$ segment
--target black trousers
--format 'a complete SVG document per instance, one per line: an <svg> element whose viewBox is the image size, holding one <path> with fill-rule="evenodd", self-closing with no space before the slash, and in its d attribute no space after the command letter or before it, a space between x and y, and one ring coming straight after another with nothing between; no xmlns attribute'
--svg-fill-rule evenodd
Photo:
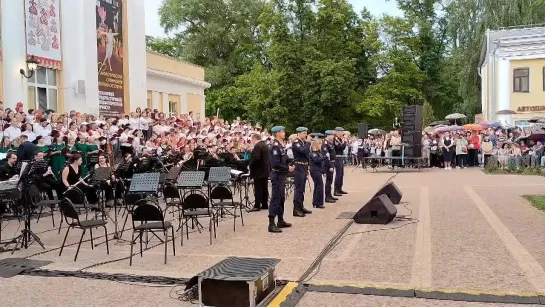
<svg viewBox="0 0 545 307"><path fill-rule="evenodd" d="M256 208L260 208L264 209L268 208L268 199L269 195L268 186L268 178L266 177L264 178L254 178L254 188L255 202L254 207Z"/></svg>
<svg viewBox="0 0 545 307"><path fill-rule="evenodd" d="M476 149L469 149L468 152L468 166L471 167L479 166L478 157L478 150Z"/></svg>
<svg viewBox="0 0 545 307"><path fill-rule="evenodd" d="M286 198L285 192L286 188L285 189L286 174L273 171L271 174L272 191L271 196L271 202L269 208L269 217L283 217L284 211L285 198Z"/></svg>

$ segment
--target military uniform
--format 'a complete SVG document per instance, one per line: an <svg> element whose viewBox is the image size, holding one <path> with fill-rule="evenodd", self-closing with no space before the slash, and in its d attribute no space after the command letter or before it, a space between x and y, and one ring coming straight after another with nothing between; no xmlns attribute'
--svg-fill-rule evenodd
<svg viewBox="0 0 545 307"><path fill-rule="evenodd" d="M335 167L336 155L334 144L326 139L322 145L322 154L325 160L324 165L326 178L325 183L325 201L331 203L335 202L336 198L334 198L332 192L333 176ZM333 130L328 130L324 132L327 136L333 134Z"/></svg>
<svg viewBox="0 0 545 307"><path fill-rule="evenodd" d="M285 197L285 184L287 173L289 172L289 168L287 164L287 155L282 143L275 139L271 145L271 153L270 157L271 171L270 177L272 186L271 195L271 199L269 207L269 232L282 232L280 228L290 227L291 225L283 220ZM277 126L270 130L274 133L281 132L284 128L280 126ZM275 216L278 218L278 225L274 223Z"/></svg>
<svg viewBox="0 0 545 307"><path fill-rule="evenodd" d="M309 162L310 147L308 143L299 139L298 139L293 142L292 147L292 151L294 159L295 168L294 179L294 205L293 214L294 216L303 217L307 214L311 213L311 211L304 209L304 199L305 187L307 178ZM308 131L308 129L304 127L300 127L295 130L299 133Z"/></svg>
<svg viewBox="0 0 545 307"><path fill-rule="evenodd" d="M324 188L323 177L322 177L325 172L325 164L327 158L322 154L321 149L317 151L311 151L310 156L310 174L313 181L314 182L313 197L312 203L314 208L324 208Z"/></svg>
<svg viewBox="0 0 545 307"><path fill-rule="evenodd" d="M335 151L337 158L335 162L335 177L334 188L335 186L334 195L336 196L340 196L347 193L342 190L343 183L344 171L344 165L343 161L342 156L346 147L346 143L339 137L335 135L334 143ZM336 127L335 130L338 131L344 131L343 127Z"/></svg>

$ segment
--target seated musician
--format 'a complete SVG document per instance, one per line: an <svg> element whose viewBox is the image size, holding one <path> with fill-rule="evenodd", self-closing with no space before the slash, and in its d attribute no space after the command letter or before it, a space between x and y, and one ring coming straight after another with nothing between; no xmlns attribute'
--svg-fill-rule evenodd
<svg viewBox="0 0 545 307"><path fill-rule="evenodd" d="M50 166L44 169L40 169L36 171L37 177L36 179L39 190L46 192L49 199L52 200L54 199L53 193L53 189L56 189L56 179L52 170ZM37 151L35 154L35 161L43 161L45 153L41 151Z"/></svg>
<svg viewBox="0 0 545 307"><path fill-rule="evenodd" d="M0 181L13 180L19 179L18 178L18 172L16 168L17 156L14 152L9 152L6 157L8 162L4 164L0 169Z"/></svg>
<svg viewBox="0 0 545 307"><path fill-rule="evenodd" d="M110 178L106 181L100 183L100 187L105 193L107 204L108 206L113 204L114 199L114 187L116 188L116 192L118 192L117 189L118 189L115 176L112 174ZM95 169L103 168L107 168L111 170L111 166L109 162L108 164L107 158L105 154L100 154L98 158L98 162L95 166ZM118 193L117 193L116 195L122 195Z"/></svg>
<svg viewBox="0 0 545 307"><path fill-rule="evenodd" d="M95 189L89 186L86 182L82 180L81 176L82 172L82 156L77 153L71 156L68 161L69 164L63 169L62 174L62 190L66 191L70 188L75 187L79 188L87 197L88 202L95 205L98 200ZM72 201L79 203L83 200L80 199L76 200L72 198Z"/></svg>

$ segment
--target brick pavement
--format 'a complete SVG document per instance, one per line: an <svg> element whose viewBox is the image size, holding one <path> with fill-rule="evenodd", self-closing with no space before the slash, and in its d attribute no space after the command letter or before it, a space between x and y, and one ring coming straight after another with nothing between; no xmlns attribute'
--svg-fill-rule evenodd
<svg viewBox="0 0 545 307"><path fill-rule="evenodd" d="M420 222L406 225L404 221L396 221L388 225L352 225L340 243L322 262L320 268L309 282L317 284L338 285L373 285L401 288L422 288L471 290L493 292L531 293L542 292L545 281L543 270L545 263L544 237L540 231L545 223L545 215L532 207L521 198L521 194L537 194L545 192L545 177L486 175L475 169L461 170L429 170L421 172L403 172L394 179L403 193L403 201L409 203L398 207L398 215L410 215ZM280 235L270 234L266 231L266 212L245 214L245 227L237 226L237 231L233 232L231 220L223 222L218 229L218 238L209 246L207 232L191 234L181 248L178 235L176 257L169 246L168 265L163 265L163 246L156 247L134 258L133 266L129 267L128 260L119 260L129 255L129 244L110 244L110 255L106 255L104 245L91 250L89 242L83 243L77 262L72 261L76 246L67 247L60 258L56 250L33 258L54 261L43 269L56 270L77 270L106 261L113 261L93 268L91 272L132 274L189 278L228 256L273 257L282 259L278 267L278 277L287 280L297 280L332 237L348 221L334 218L341 212L358 210L392 173L368 173L360 169L353 171L346 169L345 188L350 194L342 197L341 201L302 219L286 216L295 225ZM84 307L86 301L116 299L125 297L114 293L136 292L139 287L110 282L67 278L53 278L20 276L12 279L0 280L1 289L12 289L4 297L15 306L38 306L30 302L55 302L54 306L79 306L70 300L59 300L57 292L43 290L27 293L19 291L21 283L32 284L37 288L46 283L57 288L64 288L84 297L79 304ZM48 250L60 246L64 236L64 229L59 236L55 230L39 234ZM180 307L180 301L167 297L168 293L164 288L155 288L150 296L137 299L152 304L154 295L161 302L172 301ZM342 295L309 294L300 303L306 307L319 296L342 300ZM51 220L46 217L32 227L39 233L51 229ZM14 256L23 257L40 251L39 247L33 246L27 250L18 251ZM3 232L3 238L14 233L18 225L12 221ZM68 243L76 243L80 232L74 231L68 236ZM396 305L396 299L376 301L376 305ZM360 296L362 304L353 306L367 306L364 301L375 302L373 297ZM400 227L399 229L359 233L377 229ZM286 212L291 212L292 205L290 197L287 202ZM305 204L310 204L311 193L307 191ZM27 303L17 300L21 297L28 298ZM3 252L0 259L12 256Z"/></svg>

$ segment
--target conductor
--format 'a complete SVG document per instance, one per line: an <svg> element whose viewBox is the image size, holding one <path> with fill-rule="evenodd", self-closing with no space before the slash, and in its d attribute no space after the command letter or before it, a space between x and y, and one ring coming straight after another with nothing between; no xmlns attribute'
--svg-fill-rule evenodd
<svg viewBox="0 0 545 307"><path fill-rule="evenodd" d="M260 139L262 137L258 134L252 134L251 140L254 146L251 155L251 159L249 163L250 176L254 181L254 188L255 202L254 207L249 211L252 212L259 211L262 209L268 209L268 179L270 172L270 152L266 143Z"/></svg>

